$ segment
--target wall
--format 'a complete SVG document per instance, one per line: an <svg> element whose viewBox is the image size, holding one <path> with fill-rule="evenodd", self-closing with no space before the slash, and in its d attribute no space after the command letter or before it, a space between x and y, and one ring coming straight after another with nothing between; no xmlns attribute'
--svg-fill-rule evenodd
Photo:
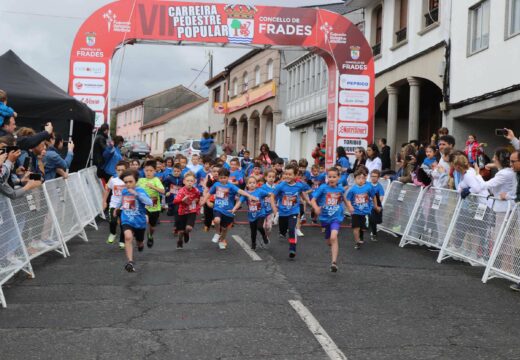
<svg viewBox="0 0 520 360"><path fill-rule="evenodd" d="M116 134L123 137L126 140L140 140L140 127L142 126L143 118L143 107L144 106L140 105L117 114L117 127Z"/></svg>
<svg viewBox="0 0 520 360"><path fill-rule="evenodd" d="M221 97L220 102L225 102L226 98L225 94L227 81L221 81L221 82L214 84L209 88L208 111L208 125L211 129L211 133L217 133L217 138L215 139L218 143L222 143L224 139L223 140L224 122L225 114L220 114L215 112L213 106L216 101L213 97L213 93L214 89L220 87Z"/></svg>
<svg viewBox="0 0 520 360"><path fill-rule="evenodd" d="M468 29L468 19L469 7L475 4L476 0L458 0L453 2L452 52L451 75L451 95L450 102L454 103L490 92L508 87L520 83L520 74L518 70L520 55L520 35L515 37L505 40L506 5L508 1L504 0L495 0L491 1L489 48L471 56L467 57ZM478 80L474 78L477 75L481 76Z"/></svg>
<svg viewBox="0 0 520 360"><path fill-rule="evenodd" d="M165 125L164 138L174 138L178 144L190 139L200 139L202 132L207 131L208 125L208 111L209 101L208 101L182 114L171 120Z"/></svg>
<svg viewBox="0 0 520 360"><path fill-rule="evenodd" d="M324 131L326 128L326 121L322 121L314 124L309 124L303 127L291 130L291 140L290 155L289 159L294 159L298 160L304 158L308 160L311 165L313 162L312 153L317 144L321 142Z"/></svg>
<svg viewBox="0 0 520 360"><path fill-rule="evenodd" d="M157 156L162 156L164 151L164 143L165 139L164 134L165 125L157 126L143 130L142 133L142 139L145 139L147 144L151 147L151 154Z"/></svg>

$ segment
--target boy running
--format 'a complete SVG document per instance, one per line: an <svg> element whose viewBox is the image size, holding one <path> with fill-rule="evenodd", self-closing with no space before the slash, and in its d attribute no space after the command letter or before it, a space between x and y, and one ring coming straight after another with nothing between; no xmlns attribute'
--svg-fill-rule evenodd
<svg viewBox="0 0 520 360"><path fill-rule="evenodd" d="M147 244L148 248L152 248L154 243L153 235L161 212L161 194L165 194L165 190L160 179L155 176L156 162L151 160L145 162L144 167L144 178L139 179L137 185L145 190L147 194L152 200L152 204L146 207L147 217L148 215L149 230L147 236Z"/></svg>
<svg viewBox="0 0 520 360"><path fill-rule="evenodd" d="M173 168L172 173L169 173L163 180L163 185L166 191L166 202L168 206L167 216L174 216L174 234L178 233L176 225L178 220L178 205L174 204L174 201L179 191L183 185L183 179L181 176L181 169L180 164L175 164Z"/></svg>
<svg viewBox="0 0 520 360"><path fill-rule="evenodd" d="M289 258L294 259L296 255L296 247L297 243L296 230L297 221L300 210L300 196L302 196L308 203L309 199L306 193L310 188L307 184L295 181L298 171L298 167L289 165L285 170L285 180L278 184L274 190L274 194L277 200L279 213L279 230L281 239L285 239L289 231Z"/></svg>
<svg viewBox="0 0 520 360"><path fill-rule="evenodd" d="M327 175L328 183L320 186L314 193L311 202L315 214L319 215L319 219L323 228L325 228L325 239L331 248L331 261L330 272L338 272L337 259L339 250L338 239L338 235L341 224L344 218L344 211L343 204L346 203L345 190L338 183L340 176L340 169L333 167L328 170Z"/></svg>
<svg viewBox="0 0 520 360"><path fill-rule="evenodd" d="M194 186L196 181L194 174L190 172L184 176L184 187L180 189L174 201L175 204L178 205L178 220L176 226L178 233L177 249L182 249L184 243L188 243L190 239L190 233L193 229L195 225L196 216L200 209L200 204L201 194L198 189Z"/></svg>
<svg viewBox="0 0 520 360"><path fill-rule="evenodd" d="M363 238L363 231L366 227L366 216L370 215L372 210L372 205L376 210L380 210L376 201L374 187L370 184L366 183L366 177L367 175L364 169L355 170L354 176L355 184L350 189L347 194L347 206L352 218L352 226L355 242L355 249L360 249L362 244L364 243Z"/></svg>
<svg viewBox="0 0 520 360"><path fill-rule="evenodd" d="M204 197L208 193L211 188L218 180L218 174L221 167L217 163L212 166L210 173L206 177L204 185ZM212 225L214 220L213 207L208 200L203 206L204 218L204 232L208 232ZM211 200L211 204L215 201Z"/></svg>
<svg viewBox="0 0 520 360"><path fill-rule="evenodd" d="M229 181L230 183L235 185L242 189L244 188L244 175L242 170L240 167L240 163L238 158L233 158L230 162L230 174Z"/></svg>
<svg viewBox="0 0 520 360"><path fill-rule="evenodd" d="M145 206L150 206L154 204L143 188L137 187L138 173L134 170L127 170L120 175L126 187L122 190L121 197L119 201L115 203L114 218L116 215L116 209L121 209L121 229L124 235L125 243L125 249L127 260L125 267L128 272L136 272L133 259L133 246L132 241L135 236L139 252L144 250L144 236L146 229L146 210Z"/></svg>
<svg viewBox="0 0 520 360"><path fill-rule="evenodd" d="M106 186L103 196L103 209L106 209L108 196L111 190L112 194L110 201L109 214L108 222L109 220L110 233L106 244L112 244L116 238L117 230L117 225L119 217L119 213L116 208L116 205L121 203L122 190L126 187L120 176L127 170L129 165L126 161L119 161L116 165L116 170L117 176L111 177ZM121 231L119 244L120 250L125 248L124 236Z"/></svg>
<svg viewBox="0 0 520 360"><path fill-rule="evenodd" d="M266 233L267 237L270 237L274 220L278 214L274 214L273 210L272 203L267 197L264 202L265 215L266 215L263 227ZM261 186L261 190L262 189L270 194L274 194L276 172L274 169L266 170L264 178L266 182Z"/></svg>
<svg viewBox="0 0 520 360"><path fill-rule="evenodd" d="M220 250L225 250L227 246L226 236L229 229L234 221L234 215L231 211L234 207L236 194L239 194L253 200L258 200L257 198L240 189L235 185L228 182L230 174L229 169L221 168L218 173L219 177L219 181L212 186L209 191L204 197L203 204L206 203L210 195L215 195L214 210L214 221L216 232L212 240L215 244L218 242Z"/></svg>
<svg viewBox="0 0 520 360"><path fill-rule="evenodd" d="M379 182L381 172L377 169L374 169L370 174L370 184L374 187L375 195L377 206L373 208L369 217L370 239L375 242L377 241L377 225L382 223L383 217L382 219L383 214L382 205L385 193L383 186Z"/></svg>
<svg viewBox="0 0 520 360"><path fill-rule="evenodd" d="M265 201L270 201L271 207L275 207L273 195L261 188L258 188L256 178L251 176L247 178L246 188L248 193L258 199L258 200L249 199L242 195L232 210L233 215L238 210L243 202L246 202L248 209L248 220L250 225L251 235L251 249L256 251L256 246L257 232L261 232L260 233L264 242L260 242L260 247L267 247L270 242L263 227L266 215L265 210Z"/></svg>

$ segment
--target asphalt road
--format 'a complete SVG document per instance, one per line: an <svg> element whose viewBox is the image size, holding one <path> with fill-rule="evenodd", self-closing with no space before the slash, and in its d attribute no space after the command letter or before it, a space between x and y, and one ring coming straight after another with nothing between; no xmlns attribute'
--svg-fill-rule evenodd
<svg viewBox="0 0 520 360"><path fill-rule="evenodd" d="M210 240L211 234L202 232L200 224L184 251L176 251L169 223L159 225L155 246L136 255L137 274L124 272L124 254L114 245L105 244L107 225L100 221L100 231L88 230L89 243L74 239L68 244L72 257L64 259L55 254L47 254L32 262L37 278L30 280L20 274L4 288L9 307L0 311L0 359L266 359L316 360L330 358L309 328L288 301L300 301L313 315L339 350L350 360L373 359L520 359L519 294L511 292L506 281L494 280L485 285L479 280L484 270L450 260L440 265L435 262L436 255L421 247L397 248L397 239L381 234L377 243L368 243L361 251L354 250L350 229L341 229L339 273L329 273L329 253L319 228L305 228L295 261L288 261L288 246L273 235L271 249L256 251L261 260L255 261L232 239L227 251L219 251ZM231 232L249 243L249 226L237 225Z"/></svg>

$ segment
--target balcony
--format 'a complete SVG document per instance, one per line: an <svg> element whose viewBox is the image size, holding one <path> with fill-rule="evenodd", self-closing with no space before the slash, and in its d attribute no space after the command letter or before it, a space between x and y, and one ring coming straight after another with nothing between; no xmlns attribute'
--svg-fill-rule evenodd
<svg viewBox="0 0 520 360"><path fill-rule="evenodd" d="M425 26L427 27L437 22L438 22L439 13L439 9L438 7L432 9L424 15L425 19Z"/></svg>
<svg viewBox="0 0 520 360"><path fill-rule="evenodd" d="M381 43L379 43L372 46L373 55L374 57L380 55L381 53Z"/></svg>
<svg viewBox="0 0 520 360"><path fill-rule="evenodd" d="M406 40L407 36L407 27L404 27L396 32L396 42L397 44L405 40Z"/></svg>

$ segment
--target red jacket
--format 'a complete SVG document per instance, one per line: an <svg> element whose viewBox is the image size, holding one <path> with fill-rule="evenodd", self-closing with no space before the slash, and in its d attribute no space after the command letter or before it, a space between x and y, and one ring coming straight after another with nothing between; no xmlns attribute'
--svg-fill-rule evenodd
<svg viewBox="0 0 520 360"><path fill-rule="evenodd" d="M200 205L199 200L200 202L201 195L198 189L194 187L190 189L184 187L179 190L176 196L173 203L179 205L178 214L180 215L184 215L192 213L198 213L200 209ZM183 200L185 196L189 196L185 203Z"/></svg>
<svg viewBox="0 0 520 360"><path fill-rule="evenodd" d="M468 140L466 143L465 151L464 151L467 156L469 157L469 152L471 148L471 157L474 163L476 161L478 156L480 153L479 147L480 147L479 143L476 141L474 141L471 145Z"/></svg>

